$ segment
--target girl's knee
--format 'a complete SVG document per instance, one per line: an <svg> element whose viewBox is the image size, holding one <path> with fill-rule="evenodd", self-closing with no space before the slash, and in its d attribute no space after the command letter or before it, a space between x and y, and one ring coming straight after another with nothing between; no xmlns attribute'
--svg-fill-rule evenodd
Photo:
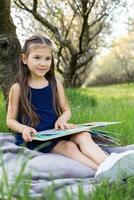
<svg viewBox="0 0 134 200"><path fill-rule="evenodd" d="M54 153L59 153L64 154L66 152L70 153L79 148L77 146L74 142L70 141L66 141L64 140L59 142L58 143L54 148L53 148L51 152Z"/></svg>
<svg viewBox="0 0 134 200"><path fill-rule="evenodd" d="M71 137L71 140L74 141L78 142L82 140L89 140L87 141L92 140L91 134L88 132L82 132L77 134L76 134Z"/></svg>
<svg viewBox="0 0 134 200"><path fill-rule="evenodd" d="M83 132L82 136L83 134L83 137L92 138L90 132Z"/></svg>

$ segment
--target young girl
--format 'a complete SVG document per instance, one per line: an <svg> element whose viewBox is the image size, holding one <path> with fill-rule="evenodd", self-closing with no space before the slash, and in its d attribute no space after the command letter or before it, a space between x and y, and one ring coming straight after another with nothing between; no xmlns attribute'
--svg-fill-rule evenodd
<svg viewBox="0 0 134 200"><path fill-rule="evenodd" d="M22 145L26 141L26 146L30 149L35 149L44 142L32 140L30 133L36 133L45 130L54 128L59 129L73 128L74 125L67 123L71 116L70 110L66 100L63 87L60 81L55 78L54 69L53 47L51 42L48 38L40 36L32 36L25 42L20 59L19 67L19 71L16 78L14 83L11 88L9 94L9 101L7 115L7 124L9 128L16 132L16 145ZM82 132L76 134L58 139L51 140L49 144L41 147L39 151L46 153L50 152L51 153L61 154L72 159L80 162L96 170L97 170L99 165L108 157L92 139L91 135L87 132Z"/></svg>

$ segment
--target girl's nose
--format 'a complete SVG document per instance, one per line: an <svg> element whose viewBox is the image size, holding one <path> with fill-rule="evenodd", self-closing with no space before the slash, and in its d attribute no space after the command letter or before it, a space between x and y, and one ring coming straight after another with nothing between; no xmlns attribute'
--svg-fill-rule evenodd
<svg viewBox="0 0 134 200"><path fill-rule="evenodd" d="M41 62L40 60L40 65L46 65L48 63L44 60L42 60Z"/></svg>

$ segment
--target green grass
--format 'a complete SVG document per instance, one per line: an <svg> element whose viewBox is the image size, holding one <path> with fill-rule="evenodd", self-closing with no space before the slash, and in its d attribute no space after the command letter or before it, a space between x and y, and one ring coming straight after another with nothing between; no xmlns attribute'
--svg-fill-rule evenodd
<svg viewBox="0 0 134 200"><path fill-rule="evenodd" d="M121 85L110 86L102 87L87 88L81 89L72 89L74 90L69 89L66 91L72 111L72 117L71 122L76 123L88 122L93 121L121 121L121 124L111 126L107 127L107 130L117 133L117 137L121 140L121 143L126 145L127 144L134 143L134 125L133 121L134 115L134 84L123 84Z"/></svg>
<svg viewBox="0 0 134 200"><path fill-rule="evenodd" d="M110 131L115 133L116 137L121 140L121 144L125 145L129 144L134 143L134 84L130 83L132 84L127 84L117 85L102 87L86 88L78 89L67 89L66 93L68 97L72 112L72 117L70 121L73 123L81 123L93 121L120 121L123 123L107 127L106 130ZM106 199L111 200L116 200L116 199L120 200L125 199L129 200L134 199L134 178L129 179L128 182L109 184L104 182L102 186L97 187L96 191L94 191L90 197L91 200L102 200ZM2 93L0 93L0 132L7 132L8 130L5 123L6 119L6 111L5 104L3 98ZM78 195L80 200L89 199L83 192L82 188L80 186ZM55 200L57 199L54 193L51 188L47 191L48 197L49 195L49 200ZM29 186L24 185L24 189L26 192L25 198L21 199L29 199L28 188ZM0 193L4 192L3 191L3 185L4 183L6 188L7 186L6 178L2 183L0 189ZM64 199L68 200L73 198L69 194L65 192L64 195ZM10 193L6 194L12 196L10 189Z"/></svg>
<svg viewBox="0 0 134 200"><path fill-rule="evenodd" d="M24 172L26 167L27 161L24 161L24 162L18 174L14 174L14 181L9 181L9 179L4 162L1 151L0 152L0 165L3 176L2 177L0 180L0 199L5 200L13 200L11 199L18 200L16 199L24 200L28 200L30 199L29 192L30 189L31 177L29 173L28 179L28 181L24 181L23 176Z"/></svg>
<svg viewBox="0 0 134 200"><path fill-rule="evenodd" d="M8 132L8 129L6 125L6 107L3 96L1 90L0 92L0 132Z"/></svg>
<svg viewBox="0 0 134 200"><path fill-rule="evenodd" d="M119 182L115 182L111 184L107 182L103 182L103 184L101 186L97 186L96 191L91 194L90 195L90 199L93 200L133 200L134 198L134 177L133 177L131 178L130 178L125 181Z"/></svg>

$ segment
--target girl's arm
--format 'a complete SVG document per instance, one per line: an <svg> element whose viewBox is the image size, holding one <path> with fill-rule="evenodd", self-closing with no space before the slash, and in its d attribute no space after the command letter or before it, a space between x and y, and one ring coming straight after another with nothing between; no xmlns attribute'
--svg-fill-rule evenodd
<svg viewBox="0 0 134 200"><path fill-rule="evenodd" d="M68 128L72 128L75 126L71 124L68 124L67 122L71 117L71 111L68 104L65 94L63 86L59 80L57 80L57 84L58 96L59 103L62 113L58 119L55 124L55 129L61 128L60 129Z"/></svg>
<svg viewBox="0 0 134 200"><path fill-rule="evenodd" d="M7 126L11 129L16 132L22 133L22 136L24 136L23 140L24 139L26 141L31 141L30 132L37 132L31 127L29 127L20 123L17 121L17 117L19 109L20 97L20 87L18 83L15 83L11 88L9 94L9 99L7 113ZM27 132L27 136L26 134Z"/></svg>

